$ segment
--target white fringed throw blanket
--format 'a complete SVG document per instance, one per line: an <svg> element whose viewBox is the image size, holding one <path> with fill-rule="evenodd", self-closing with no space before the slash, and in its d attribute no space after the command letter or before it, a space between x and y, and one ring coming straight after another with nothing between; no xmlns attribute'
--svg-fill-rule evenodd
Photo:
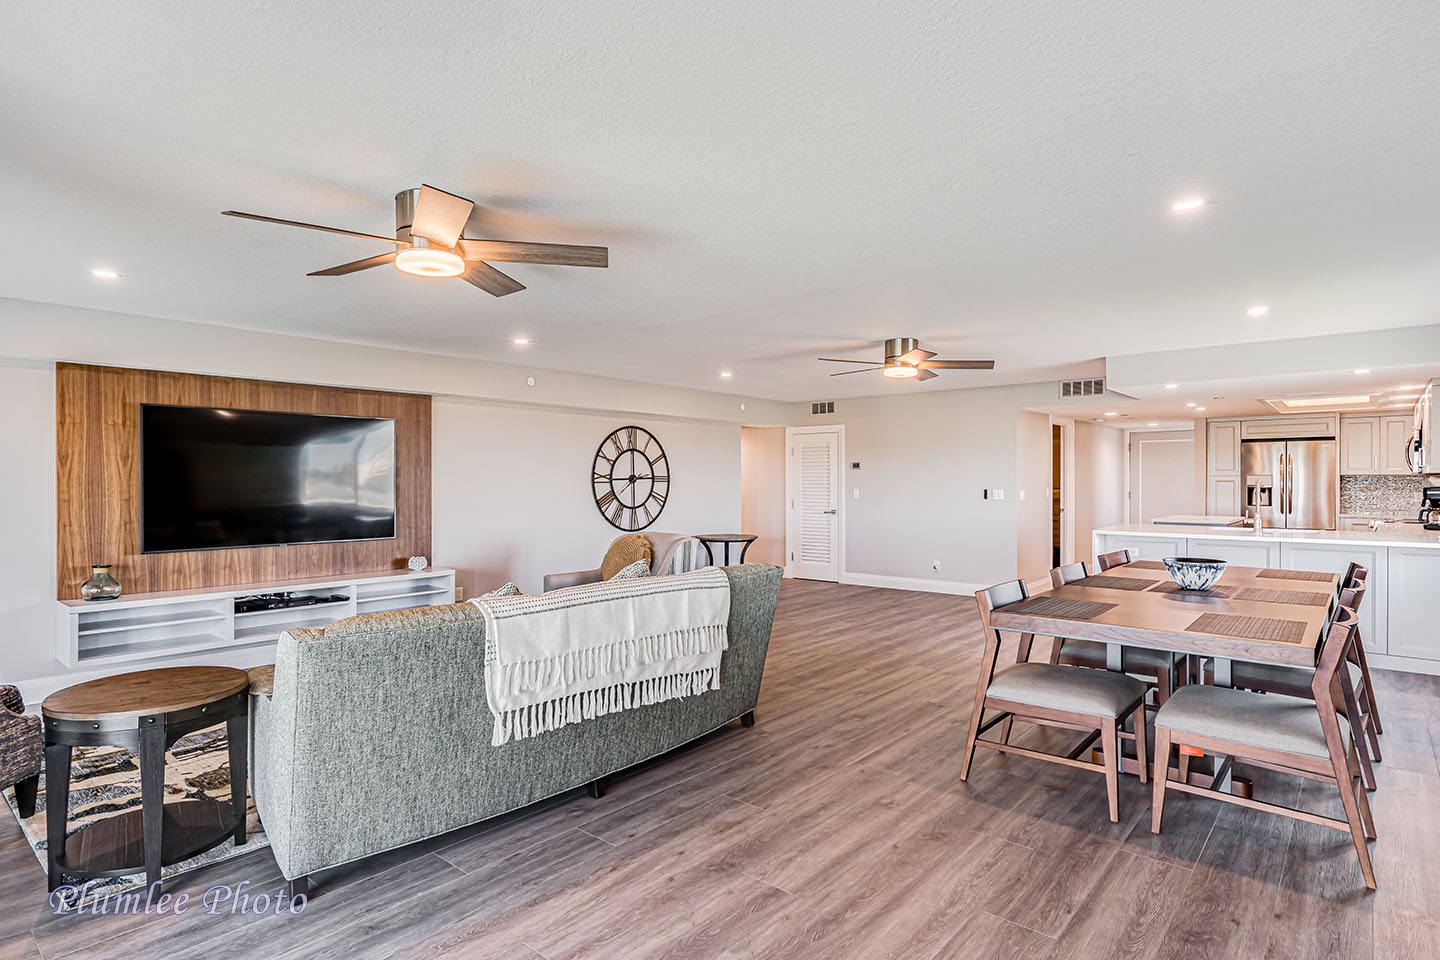
<svg viewBox="0 0 1440 960"><path fill-rule="evenodd" d="M495 719L492 743L497 746L602 715L718 689L721 656L726 647L730 600L729 579L722 570L712 567L684 574L582 585L545 594L469 600L484 613L486 629L485 680L488 701Z"/></svg>

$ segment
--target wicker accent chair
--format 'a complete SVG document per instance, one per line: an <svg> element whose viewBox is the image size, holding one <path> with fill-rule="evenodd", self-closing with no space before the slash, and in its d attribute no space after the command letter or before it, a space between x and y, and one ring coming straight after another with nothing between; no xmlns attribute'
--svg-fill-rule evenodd
<svg viewBox="0 0 1440 960"><path fill-rule="evenodd" d="M20 817L27 818L34 815L41 764L43 738L41 717L24 714L25 707L22 696L16 686L0 685L0 787L14 785Z"/></svg>

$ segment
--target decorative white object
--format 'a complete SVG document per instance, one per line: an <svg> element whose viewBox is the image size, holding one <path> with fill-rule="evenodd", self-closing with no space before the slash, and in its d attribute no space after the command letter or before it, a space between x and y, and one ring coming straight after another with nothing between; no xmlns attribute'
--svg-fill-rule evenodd
<svg viewBox="0 0 1440 960"><path fill-rule="evenodd" d="M408 568L417 572L425 570L428 566L428 559L423 556L411 556L408 561Z"/></svg>

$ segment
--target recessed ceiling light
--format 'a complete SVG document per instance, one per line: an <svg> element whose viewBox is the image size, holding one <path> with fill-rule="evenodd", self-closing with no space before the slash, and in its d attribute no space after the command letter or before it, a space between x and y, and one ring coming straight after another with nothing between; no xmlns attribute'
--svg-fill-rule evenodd
<svg viewBox="0 0 1440 960"><path fill-rule="evenodd" d="M1165 389L1169 390L1178 389L1179 383L1168 383L1164 385Z"/></svg>
<svg viewBox="0 0 1440 960"><path fill-rule="evenodd" d="M720 378L726 379L731 378L733 375L732 371L724 370L719 373Z"/></svg>
<svg viewBox="0 0 1440 960"><path fill-rule="evenodd" d="M113 269L104 268L95 268L90 271L92 277L104 280L118 280L122 275Z"/></svg>
<svg viewBox="0 0 1440 960"><path fill-rule="evenodd" d="M1253 318L1258 318L1268 315L1270 309L1268 305L1258 304L1250 307L1246 310L1246 316Z"/></svg>
<svg viewBox="0 0 1440 960"><path fill-rule="evenodd" d="M518 337L511 340L512 344L519 346L524 346L530 344L530 339L522 337Z"/></svg>
<svg viewBox="0 0 1440 960"><path fill-rule="evenodd" d="M1172 205L1172 211L1179 213L1192 212L1200 209L1207 205L1208 201L1205 197L1189 197L1175 201Z"/></svg>
<svg viewBox="0 0 1440 960"><path fill-rule="evenodd" d="M1112 412L1105 412L1103 415L1107 417L1114 417L1119 416L1119 412L1110 411Z"/></svg>
<svg viewBox="0 0 1440 960"><path fill-rule="evenodd" d="M1195 408L1196 412L1204 412L1207 408L1203 406L1198 406Z"/></svg>
<svg viewBox="0 0 1440 960"><path fill-rule="evenodd" d="M1160 423L1156 422L1150 422L1146 424L1149 427L1158 427Z"/></svg>
<svg viewBox="0 0 1440 960"><path fill-rule="evenodd" d="M1362 368L1353 370L1354 374L1360 375L1367 374L1371 372L1369 368Z"/></svg>
<svg viewBox="0 0 1440 960"><path fill-rule="evenodd" d="M1196 407L1196 402L1188 402L1184 405L1187 407Z"/></svg>

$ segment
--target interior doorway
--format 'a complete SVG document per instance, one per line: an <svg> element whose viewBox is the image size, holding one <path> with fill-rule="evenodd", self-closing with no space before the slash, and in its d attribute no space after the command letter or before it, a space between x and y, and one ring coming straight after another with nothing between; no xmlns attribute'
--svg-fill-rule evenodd
<svg viewBox="0 0 1440 960"><path fill-rule="evenodd" d="M741 531L757 536L746 552L747 561L764 562L784 567L786 562L786 431L784 427L764 427L742 426L740 463L741 475Z"/></svg>
<svg viewBox="0 0 1440 960"><path fill-rule="evenodd" d="M786 574L798 578L839 582L843 552L843 512L844 503L840 466L843 453L843 426L789 428L786 433L787 453L786 487L787 521Z"/></svg>
<svg viewBox="0 0 1440 960"><path fill-rule="evenodd" d="M1062 497L1063 474L1062 467L1062 427L1058 424L1052 424L1051 491L1052 545L1052 568L1060 566L1062 553L1062 516L1063 512Z"/></svg>
<svg viewBox="0 0 1440 960"><path fill-rule="evenodd" d="M1186 431L1158 431L1149 433L1131 433L1129 447L1130 490L1128 516L1129 522L1147 524L1162 516L1193 513L1195 500L1194 480L1195 466L1194 433Z"/></svg>

